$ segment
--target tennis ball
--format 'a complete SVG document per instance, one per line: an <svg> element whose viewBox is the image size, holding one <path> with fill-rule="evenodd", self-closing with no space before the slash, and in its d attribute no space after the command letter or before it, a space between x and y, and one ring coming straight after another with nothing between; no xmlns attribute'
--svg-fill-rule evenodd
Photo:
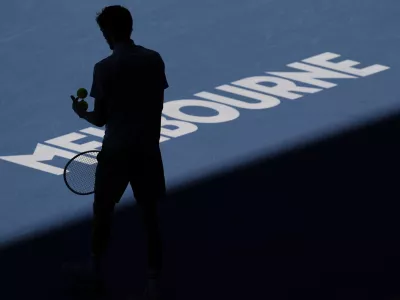
<svg viewBox="0 0 400 300"><path fill-rule="evenodd" d="M78 98L83 99L85 99L88 95L88 91L84 88L80 88L77 90L77 94Z"/></svg>
<svg viewBox="0 0 400 300"><path fill-rule="evenodd" d="M81 108L86 111L87 111L88 107L88 103L85 101L83 100L78 103Z"/></svg>

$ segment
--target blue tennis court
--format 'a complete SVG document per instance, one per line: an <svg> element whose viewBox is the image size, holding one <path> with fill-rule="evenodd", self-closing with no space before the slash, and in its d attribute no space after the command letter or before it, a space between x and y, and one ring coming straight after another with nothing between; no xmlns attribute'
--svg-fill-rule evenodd
<svg viewBox="0 0 400 300"><path fill-rule="evenodd" d="M368 202L368 190L378 179L355 183L359 177L378 178L389 172L396 176L398 137L396 116L400 111L398 83L400 76L400 2L393 0L319 0L141 1L49 1L13 0L3 5L0 14L0 245L4 251L0 271L5 280L3 299L20 299L33 294L42 299L70 299L61 291L62 281L54 272L62 257L79 256L85 251L92 207L92 198L74 195L65 187L61 171L67 161L79 152L100 148L104 131L76 117L72 110L70 96L80 87L90 88L94 63L111 54L95 22L96 13L105 5L122 4L132 11L134 19L133 38L137 44L157 50L164 59L170 88L166 90L161 143L168 187L173 197L163 207L167 246L166 263L166 299L269 299L297 299L302 296L326 299L369 299L377 275L386 283L388 298L400 295L390 282L395 276L379 275L385 268L378 263L389 257L399 262L394 249L399 249L395 212L397 197L384 191L395 191L395 182L383 181L373 196L379 204L370 204L368 212L380 211L379 217L353 217L361 202ZM111 267L115 293L123 298L129 289L141 289L140 273L144 266L141 229L130 188L119 205L116 225L126 229L116 235L113 248L118 259ZM305 237L298 232L324 227L334 236L337 228L322 217L321 210L339 214L351 226L337 232L354 232L333 253L352 253L360 259L363 248L379 242L382 246L363 261L347 270L325 290L320 268L333 269L341 264L327 258L312 262L286 252L302 244L314 256L332 247L324 233ZM334 191L317 187L324 176L329 181L338 180L343 197L332 199ZM362 233L355 223L378 219L382 226ZM332 146L319 146L307 154L290 154L293 149L306 149L328 139L334 140ZM352 208L347 213L322 204L325 198ZM348 154L367 155L348 171L343 163L352 160ZM314 208L319 216L309 225L306 215ZM318 206L306 201L311 198L320 199ZM390 119L392 126L377 124ZM312 265L315 272L301 273ZM336 138L353 133L355 138ZM284 234L271 233L271 227ZM275 246L266 245L270 237ZM368 264L372 256L377 265ZM380 168L385 162L390 170Z"/></svg>

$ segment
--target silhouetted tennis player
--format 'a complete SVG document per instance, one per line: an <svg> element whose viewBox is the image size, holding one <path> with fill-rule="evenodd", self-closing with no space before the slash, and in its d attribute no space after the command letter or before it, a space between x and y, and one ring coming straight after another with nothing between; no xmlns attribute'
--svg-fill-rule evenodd
<svg viewBox="0 0 400 300"><path fill-rule="evenodd" d="M163 165L159 145L161 125L161 116L164 98L164 91L168 86L165 74L165 65L159 53L135 44L131 37L133 23L130 11L121 6L110 6L105 8L97 15L97 22L106 40L113 52L110 56L97 63L94 68L93 86L89 95L95 99L93 112L84 112L74 100L73 109L80 117L97 126L106 126L102 149L98 156L98 166L96 172L92 245L93 264L97 273L101 271L102 263L109 239L114 207L118 203L129 183L130 183L139 207L142 212L148 240L149 293L153 293L162 266L161 255L161 245L157 213L157 203L165 194L165 185Z"/></svg>

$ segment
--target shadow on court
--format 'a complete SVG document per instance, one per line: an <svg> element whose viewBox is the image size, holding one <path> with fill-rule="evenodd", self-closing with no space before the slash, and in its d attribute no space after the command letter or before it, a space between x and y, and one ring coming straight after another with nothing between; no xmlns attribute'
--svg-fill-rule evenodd
<svg viewBox="0 0 400 300"><path fill-rule="evenodd" d="M369 125L272 158L260 159L241 168L201 181L171 192L169 199L161 207L165 249L164 257L165 261L164 280L165 299L332 299L399 299L400 265L400 220L399 187L400 121L399 114ZM81 299L67 288L68 284L59 269L64 260L88 258L90 220L4 249L0 252L1 299ZM114 226L115 234L110 252L108 278L115 299L125 299L129 292L139 296L144 286L144 274L146 266L144 236L136 207L131 207L117 213Z"/></svg>

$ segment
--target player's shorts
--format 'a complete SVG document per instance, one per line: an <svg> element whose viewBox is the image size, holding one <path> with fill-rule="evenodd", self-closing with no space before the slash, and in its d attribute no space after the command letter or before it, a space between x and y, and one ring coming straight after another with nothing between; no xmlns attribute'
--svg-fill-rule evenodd
<svg viewBox="0 0 400 300"><path fill-rule="evenodd" d="M160 149L158 148L154 150L138 152L131 151L110 153L102 150L98 155L98 164L96 172L95 189L95 201L104 201L110 203L118 203L123 195L128 185L131 185L136 200L139 204L151 201L158 201L164 198L166 193L166 188L163 164Z"/></svg>

